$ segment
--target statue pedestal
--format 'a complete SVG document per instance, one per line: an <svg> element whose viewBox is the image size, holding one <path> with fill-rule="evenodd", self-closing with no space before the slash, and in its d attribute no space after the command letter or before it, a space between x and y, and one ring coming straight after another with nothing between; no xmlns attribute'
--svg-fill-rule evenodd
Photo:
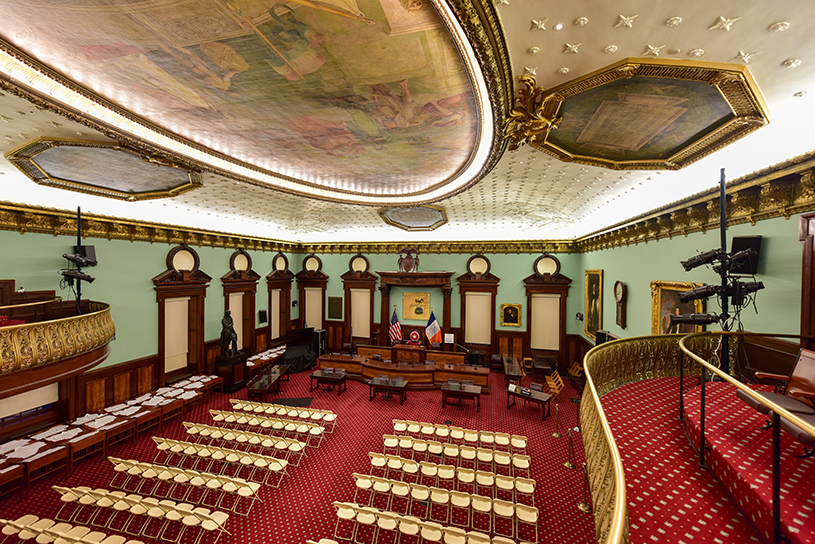
<svg viewBox="0 0 815 544"><path fill-rule="evenodd" d="M224 378L223 389L225 393L232 393L244 387L249 376L249 371L246 365L247 354L239 351L236 355L230 357L221 355L215 357L215 370L216 374Z"/></svg>

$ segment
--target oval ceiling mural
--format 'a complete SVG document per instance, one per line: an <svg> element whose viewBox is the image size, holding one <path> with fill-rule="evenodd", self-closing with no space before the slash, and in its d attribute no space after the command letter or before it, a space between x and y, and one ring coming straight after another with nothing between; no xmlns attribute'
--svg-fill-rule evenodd
<svg viewBox="0 0 815 544"><path fill-rule="evenodd" d="M292 0L286 3L260 0L45 0L0 3L0 33L7 42L34 55L36 59L89 90L147 121L193 143L288 180L296 180L302 193L315 186L346 195L417 195L437 189L458 176L474 157L481 131L481 116L468 69L448 30L430 3L419 0Z"/></svg>

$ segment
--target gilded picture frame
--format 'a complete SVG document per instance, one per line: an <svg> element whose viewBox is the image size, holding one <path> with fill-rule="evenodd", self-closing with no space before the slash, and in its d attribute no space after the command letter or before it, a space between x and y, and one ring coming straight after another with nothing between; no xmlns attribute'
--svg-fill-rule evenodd
<svg viewBox="0 0 815 544"><path fill-rule="evenodd" d="M431 312L430 301L430 293L418 292L405 292L403 295L403 319L416 320L428 320Z"/></svg>
<svg viewBox="0 0 815 544"><path fill-rule="evenodd" d="M585 276L584 281L584 335L596 341L596 332L602 329L603 301L603 269L588 269L584 271Z"/></svg>
<svg viewBox="0 0 815 544"><path fill-rule="evenodd" d="M681 293L704 285L700 283L665 281L657 280L650 283L652 301L651 334L666 334L670 323L670 314L704 313L704 300L698 300L682 303L677 296ZM676 332L685 334L695 332L701 332L705 329L703 325L683 324L678 326Z"/></svg>
<svg viewBox="0 0 815 544"><path fill-rule="evenodd" d="M500 326L518 327L522 327L522 305L518 304L502 303L500 307Z"/></svg>

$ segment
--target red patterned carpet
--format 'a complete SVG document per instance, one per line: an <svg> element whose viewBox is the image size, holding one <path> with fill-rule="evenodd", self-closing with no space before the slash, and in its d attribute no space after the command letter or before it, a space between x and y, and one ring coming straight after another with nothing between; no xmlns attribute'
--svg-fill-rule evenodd
<svg viewBox="0 0 815 544"><path fill-rule="evenodd" d="M678 417L678 378L664 378L631 383L609 393L601 399L620 451L625 469L631 534L630 542L737 544L760 541L751 525L729 500L721 486L708 471L698 466L698 457L690 445Z"/></svg>
<svg viewBox="0 0 815 544"><path fill-rule="evenodd" d="M727 383L706 383L706 439L712 449L705 460L738 502L740 507L752 520L768 541L772 541L772 431L758 429L766 423L766 418L737 398L735 388ZM815 458L799 459L793 456L803 453L802 446L782 431L781 436L781 514L782 530L794 544L815 544L815 469ZM689 433L695 445L699 443L700 388L695 388L686 395L686 410L689 422ZM772 387L763 387L771 391Z"/></svg>
<svg viewBox="0 0 815 544"><path fill-rule="evenodd" d="M482 397L480 413L470 406L441 408L441 393L437 391L410 392L403 407L397 399L368 401L368 389L365 384L349 381L347 391L339 396L334 391L309 391L308 374L293 375L281 394L267 396L267 402L282 397L315 397L311 407L334 410L338 415L338 427L316 450L309 448L308 455L298 467L291 467L279 489L263 488L260 495L264 503L256 505L249 519L232 515L226 526L233 536L220 538L219 543L252 544L303 544L307 538L316 540L333 535L336 516L332 501L351 501L354 495L353 472L370 473L368 451L383 452L382 435L392 433L392 419L407 419L437 423L451 422L454 426L524 435L529 438L528 451L532 458L531 477L537 481L535 504L542 510L539 525L540 542L544 544L587 544L594 541L593 516L580 512L576 506L582 499L582 477L580 471L564 468L568 449L566 429L577 425L577 405L569 401L575 394L568 386L561 394L559 405L561 438L553 438L555 416L542 421L540 408L532 403L525 407L522 401L507 411L504 379L501 373L491 374L492 395ZM24 514L53 517L59 508L58 496L50 485L81 486L108 488L114 473L111 464L100 455L78 462L72 477L62 472L34 483L26 501L14 495L0 500L0 517L14 519ZM137 442L124 443L111 449L109 455L152 462L156 451L149 433L143 433ZM197 406L187 414L187 421L211 423L208 409L229 409L229 395L215 394L206 406ZM186 436L180 417L166 424L160 435L183 440ZM583 459L582 440L577 432L574 440L575 466L580 467ZM189 531L182 541L192 543L197 531ZM245 390L234 395L245 399ZM208 534L202 542L212 542Z"/></svg>

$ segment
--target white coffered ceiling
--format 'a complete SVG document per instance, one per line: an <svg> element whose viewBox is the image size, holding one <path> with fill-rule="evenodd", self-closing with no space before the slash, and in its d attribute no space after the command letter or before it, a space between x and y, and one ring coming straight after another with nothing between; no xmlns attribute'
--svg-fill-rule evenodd
<svg viewBox="0 0 815 544"><path fill-rule="evenodd" d="M721 167L730 180L814 149L815 139L810 134L815 115L815 3L793 0L762 1L690 0L678 2L576 0L556 3L533 0L500 0L497 5L515 76L534 73L538 84L549 89L628 57L653 56L684 60L747 64L768 105L771 124L679 171L619 171L564 162L528 147L505 153L496 167L469 189L433 202L446 210L449 223L431 232L407 232L386 224L377 213L380 207L308 198L205 173L203 187L172 198L134 202L118 201L36 185L5 160L0 160L0 200L65 209L81 206L84 212L295 242L575 239L717 185ZM38 108L7 92L0 99L0 150L4 154L35 138L104 139L86 126Z"/></svg>

